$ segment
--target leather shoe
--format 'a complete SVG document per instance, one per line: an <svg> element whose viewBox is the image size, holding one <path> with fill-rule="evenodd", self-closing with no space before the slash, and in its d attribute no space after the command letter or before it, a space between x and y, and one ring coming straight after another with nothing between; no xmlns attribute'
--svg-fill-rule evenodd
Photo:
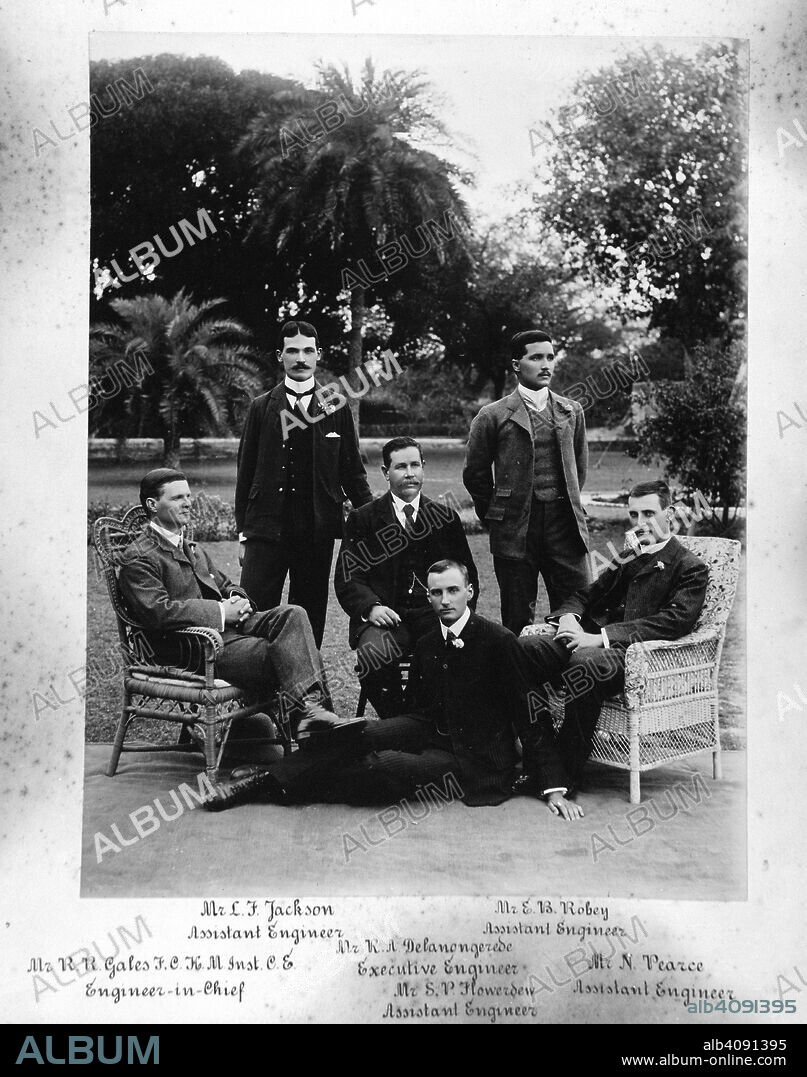
<svg viewBox="0 0 807 1077"><path fill-rule="evenodd" d="M303 700L304 713L298 724L294 734L295 739L299 742L305 741L313 736L349 731L358 732L366 726L366 718L341 718L323 706L319 700L310 697Z"/></svg>
<svg viewBox="0 0 807 1077"><path fill-rule="evenodd" d="M285 789L269 770L257 766L237 767L230 778L209 783L214 791L202 803L202 807L208 811L217 812L259 798L277 804L285 804L290 801ZM235 777L238 772L246 772L245 776Z"/></svg>

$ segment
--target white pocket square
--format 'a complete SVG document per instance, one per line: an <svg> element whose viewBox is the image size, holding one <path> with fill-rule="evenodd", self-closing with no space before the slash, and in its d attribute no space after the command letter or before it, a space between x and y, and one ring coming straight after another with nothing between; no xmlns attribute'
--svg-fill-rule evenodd
<svg viewBox="0 0 807 1077"><path fill-rule="evenodd" d="M340 436L338 433L334 432L328 432L330 433L326 434L326 438L339 438Z"/></svg>

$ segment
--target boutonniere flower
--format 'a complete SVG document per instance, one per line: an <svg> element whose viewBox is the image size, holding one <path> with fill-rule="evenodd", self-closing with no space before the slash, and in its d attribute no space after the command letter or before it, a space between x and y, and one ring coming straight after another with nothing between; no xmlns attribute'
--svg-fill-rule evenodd
<svg viewBox="0 0 807 1077"><path fill-rule="evenodd" d="M660 570L664 570L665 568L665 564L661 561L660 560L656 562L655 567Z"/></svg>
<svg viewBox="0 0 807 1077"><path fill-rule="evenodd" d="M457 637L453 633L449 633L447 638L453 647L457 649L461 649L464 647L464 643L462 639Z"/></svg>

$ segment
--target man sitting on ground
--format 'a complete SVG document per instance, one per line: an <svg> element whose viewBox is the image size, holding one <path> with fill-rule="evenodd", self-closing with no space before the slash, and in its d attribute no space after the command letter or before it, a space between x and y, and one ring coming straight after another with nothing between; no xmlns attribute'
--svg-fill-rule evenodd
<svg viewBox="0 0 807 1077"><path fill-rule="evenodd" d="M467 607L474 591L465 566L445 559L427 569L427 586L436 626L416 642L406 697L406 713L368 724L354 739L330 743L320 753L306 753L306 758L283 759L267 767L256 767L241 780L219 782L204 807L214 811L262 796L277 803L320 801L359 804L390 804L442 782L443 791L451 790L470 806L498 805L510 797L518 758L515 735L518 731L527 753L534 730L530 725L523 657L517 637L502 626L476 615Z"/></svg>

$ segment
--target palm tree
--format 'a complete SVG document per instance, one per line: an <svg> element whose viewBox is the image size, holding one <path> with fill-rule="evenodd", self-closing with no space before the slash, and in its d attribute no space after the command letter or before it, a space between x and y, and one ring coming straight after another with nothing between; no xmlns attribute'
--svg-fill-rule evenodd
<svg viewBox="0 0 807 1077"><path fill-rule="evenodd" d="M207 300L196 306L182 289L170 300L158 295L113 300L110 304L117 320L93 325L90 332L91 393L93 384L100 385L105 375L110 378L113 397L103 402L93 429L112 427L118 435L124 429L131 437L159 431L164 443L164 466L179 466L181 436L232 436L250 399L264 388L264 369L249 344L249 332L238 321L218 315L224 299ZM129 372L142 373L140 380L119 376L127 363Z"/></svg>
<svg viewBox="0 0 807 1077"><path fill-rule="evenodd" d="M470 181L467 173L422 146L448 144L447 130L434 113L421 72L386 71L379 79L369 58L365 63L359 85L354 87L348 68L320 65L316 90L280 91L274 96L285 109L286 121L278 128L276 117L256 116L238 148L251 159L255 170L255 200L252 230L263 238L272 253L305 282L307 293L336 297L343 291L344 271L361 263L378 265L377 248L431 219L447 220L449 212L460 226L457 251L463 250L469 214L456 183ZM400 283L381 280L370 285L360 282L350 285L349 364L353 370L362 363L362 336L369 288L379 296ZM451 255L449 250L436 246L433 253L442 261Z"/></svg>

